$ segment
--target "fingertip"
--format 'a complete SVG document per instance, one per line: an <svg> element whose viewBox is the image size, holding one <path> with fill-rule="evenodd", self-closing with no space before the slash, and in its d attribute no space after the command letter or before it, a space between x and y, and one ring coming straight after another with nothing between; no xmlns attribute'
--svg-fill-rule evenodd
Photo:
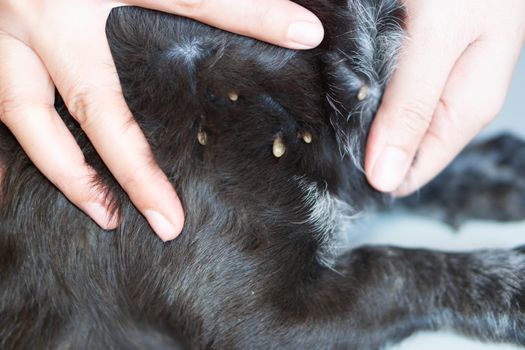
<svg viewBox="0 0 525 350"><path fill-rule="evenodd" d="M216 27L284 47L292 49L310 49L316 47L322 42L324 35L324 30L320 20L314 13L295 2L286 0L243 1L231 0L213 0L190 6L167 6L159 2L155 7L162 10L190 17ZM127 2L149 6L156 5L150 2L146 5L144 0L128 0Z"/></svg>
<svg viewBox="0 0 525 350"><path fill-rule="evenodd" d="M417 188L415 188L407 181L405 181L394 191L391 194L395 197L401 198L409 196L415 192Z"/></svg>
<svg viewBox="0 0 525 350"><path fill-rule="evenodd" d="M393 192L401 185L407 174L411 164L411 159L407 152L399 148L391 146L386 146L380 153L375 163L371 165L368 180L373 187L382 192Z"/></svg>
<svg viewBox="0 0 525 350"><path fill-rule="evenodd" d="M415 101L402 102L400 108L396 103L391 101L392 94L386 93L382 103L373 122L368 139L365 169L369 183L379 191L391 193L399 188L405 179L412 165L413 160L418 151L423 140L432 122L434 107L427 107L433 105L428 103L419 104Z"/></svg>
<svg viewBox="0 0 525 350"><path fill-rule="evenodd" d="M184 224L184 211L180 200L172 184L162 171L162 170L155 165L154 169L147 171L141 175L135 174L136 177L124 182L124 188L137 209L141 212L155 233L161 240L165 242L173 240L181 234Z"/></svg>
<svg viewBox="0 0 525 350"><path fill-rule="evenodd" d="M280 37L277 33L273 34L274 38L261 38L264 40L275 43L286 48L302 50L311 49L319 45L322 41L324 37L324 29L322 24L318 17L311 11L293 2L287 1L273 4L274 10L273 21L281 22L285 31ZM278 11L278 6L283 6L282 10ZM288 16L281 16L281 13L286 13ZM272 15L268 15L268 19L272 19ZM281 40L279 43L279 38L285 38ZM267 6L271 6L269 2ZM268 35L262 33L260 35Z"/></svg>
<svg viewBox="0 0 525 350"><path fill-rule="evenodd" d="M365 174L370 185L380 192L390 193L396 190L403 182L411 165L413 157L406 149L389 143L389 134L384 127L384 122L382 125L380 117L375 119L369 134L366 148L365 167Z"/></svg>
<svg viewBox="0 0 525 350"><path fill-rule="evenodd" d="M170 216L170 220L172 223L174 227L174 235L173 239L177 238L182 232L184 227L185 221L185 216L181 201L180 200L176 193L175 193L173 198L172 196L173 204L172 215Z"/></svg>
<svg viewBox="0 0 525 350"><path fill-rule="evenodd" d="M119 216L113 212L113 214L104 206L96 202L91 202L81 205L80 207L84 212L104 230L112 230L117 228L119 224Z"/></svg>
<svg viewBox="0 0 525 350"><path fill-rule="evenodd" d="M175 218L168 219L165 215L161 213L154 209L148 209L144 211L144 215L150 225L159 238L164 242L167 242L173 240L179 236L182 231L184 220L179 218L181 213L176 213L173 215Z"/></svg>
<svg viewBox="0 0 525 350"><path fill-rule="evenodd" d="M311 21L305 21L305 20L294 22L289 25L287 29L287 42L283 43L283 46L293 49L310 49L315 47L319 45L322 41L324 37L324 29L320 21L316 18Z"/></svg>
<svg viewBox="0 0 525 350"><path fill-rule="evenodd" d="M182 233L184 227L185 221L185 217L184 210L181 203L179 199L177 198L178 203L178 207L176 211L175 218L175 226L177 233L178 231L177 236L181 233Z"/></svg>

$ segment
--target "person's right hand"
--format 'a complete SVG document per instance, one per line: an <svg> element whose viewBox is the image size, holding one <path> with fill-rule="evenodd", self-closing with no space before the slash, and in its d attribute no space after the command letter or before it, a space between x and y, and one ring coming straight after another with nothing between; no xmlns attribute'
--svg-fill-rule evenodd
<svg viewBox="0 0 525 350"><path fill-rule="evenodd" d="M503 105L525 37L525 0L401 0L407 11L406 27L407 37L400 53L396 70L386 89L382 102L372 126L368 140L365 167L368 180L378 190L401 196L411 194L443 170L473 137L498 114Z"/></svg>
<svg viewBox="0 0 525 350"><path fill-rule="evenodd" d="M322 40L323 30L319 20L310 12L287 0L128 0L124 1L94 0L0 0L0 119L13 133L35 165L52 182L78 207L105 229L113 229L118 225L119 217L108 215L107 204L101 191L92 185L94 171L86 165L82 152L54 108L55 86L60 93L73 117L77 120L112 173L162 240L173 240L181 231L184 219L183 211L176 193L165 175L155 163L143 133L135 122L124 100L105 34L105 23L112 8L125 5L134 5L182 15L231 31L250 36L289 48L304 49L314 47Z"/></svg>

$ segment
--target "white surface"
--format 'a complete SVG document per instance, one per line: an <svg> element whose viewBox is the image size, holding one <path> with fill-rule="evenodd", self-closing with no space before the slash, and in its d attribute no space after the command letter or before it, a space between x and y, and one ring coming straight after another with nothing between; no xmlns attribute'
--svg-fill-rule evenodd
<svg viewBox="0 0 525 350"><path fill-rule="evenodd" d="M480 248L502 248L525 244L525 222L509 224L499 224L479 221L466 224L459 232L454 232L444 225L438 222L404 214L386 214L379 217L365 218L357 227L358 233L351 245L372 244L390 244L407 247L424 247L448 250L464 250ZM504 108L500 116L481 136L486 136L503 131L511 131L525 138L525 51L522 56L514 77L513 83ZM492 350L510 350L519 348L508 345L483 344L448 333L420 333L410 338L392 350Z"/></svg>

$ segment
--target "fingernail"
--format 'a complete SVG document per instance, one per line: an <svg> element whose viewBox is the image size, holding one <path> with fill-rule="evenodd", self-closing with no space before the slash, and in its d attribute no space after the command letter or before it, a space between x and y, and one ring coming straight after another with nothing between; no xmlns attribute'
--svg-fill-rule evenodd
<svg viewBox="0 0 525 350"><path fill-rule="evenodd" d="M165 217L161 214L156 211L152 210L145 210L144 214L147 220L155 232L159 237L159 238L165 242L175 239L179 234L179 233L175 226Z"/></svg>
<svg viewBox="0 0 525 350"><path fill-rule="evenodd" d="M372 174L373 185L379 190L383 192L391 192L396 190L401 184L405 178L410 166L410 158L406 152L396 147L386 146L376 161Z"/></svg>
<svg viewBox="0 0 525 350"><path fill-rule="evenodd" d="M89 216L103 229L108 230L115 229L118 225L118 219L114 214L113 216L101 205L95 202L91 202L83 205L83 209L87 214Z"/></svg>
<svg viewBox="0 0 525 350"><path fill-rule="evenodd" d="M305 48L312 48L320 44L323 38L324 34L322 26L319 22L298 21L293 23L289 25L287 35L289 41L296 44L298 49Z"/></svg>

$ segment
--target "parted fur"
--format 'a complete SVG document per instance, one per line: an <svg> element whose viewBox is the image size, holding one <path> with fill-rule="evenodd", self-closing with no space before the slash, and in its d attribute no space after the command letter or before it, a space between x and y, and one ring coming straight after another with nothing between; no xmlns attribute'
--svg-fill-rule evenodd
<svg viewBox="0 0 525 350"><path fill-rule="evenodd" d="M368 130L393 67L403 33L403 10L395 0L309 1L296 1L314 11L323 20L327 36L319 48L302 52L283 49L206 26L190 20L136 8L114 9L107 24L107 33L126 100L149 141L156 160L175 186L187 214L183 234L173 242L162 243L119 187L57 95L56 106L84 152L86 161L99 172L93 182L106 188L122 221L118 229L106 233L75 207L32 165L7 129L0 129L0 156L5 168L0 207L0 349L320 349L324 348L379 349L419 330L447 328L485 340L512 342L525 346L525 257L523 249L456 254L385 247L366 247L339 254L333 244L352 216L370 206L390 201L368 185L362 171L364 145ZM275 138L281 138L287 150L279 159L271 153ZM205 146L198 142L198 132L208 135ZM365 84L369 91L365 99L357 97ZM312 134L312 143L302 141L306 132ZM228 98L231 92L238 94L238 99Z"/></svg>

